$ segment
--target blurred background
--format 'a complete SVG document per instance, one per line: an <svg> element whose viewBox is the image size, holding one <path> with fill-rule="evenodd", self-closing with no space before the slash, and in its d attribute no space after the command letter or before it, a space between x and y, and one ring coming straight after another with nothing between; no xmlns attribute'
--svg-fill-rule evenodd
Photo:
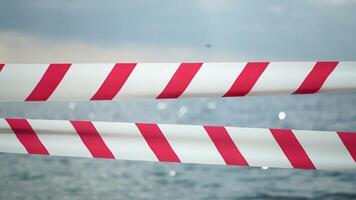
<svg viewBox="0 0 356 200"><path fill-rule="evenodd" d="M54 0L48 1L0 0L0 63L102 62L179 62L188 61L221 62L254 61L306 61L329 60L356 61L356 1L351 0L249 1L207 1L202 0L160 1L102 1L82 0L64 1ZM187 164L158 163L129 161L18 155L0 153L0 199L205 199L356 199L356 173L352 171L314 171L283 169L233 167ZM204 124L249 127L306 129L322 130L356 131L356 94L340 94L259 97L171 100L143 100L106 102L20 103L0 103L0 117L15 117L41 119L83 120L191 124Z"/></svg>

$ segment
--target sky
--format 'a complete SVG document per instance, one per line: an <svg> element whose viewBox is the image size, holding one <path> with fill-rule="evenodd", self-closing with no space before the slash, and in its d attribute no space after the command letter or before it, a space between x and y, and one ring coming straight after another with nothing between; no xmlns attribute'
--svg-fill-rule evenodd
<svg viewBox="0 0 356 200"><path fill-rule="evenodd" d="M193 61L226 62L259 60L278 61L356 60L356 0L321 0L279 1L275 0L267 1L258 0L242 1L232 1L185 0L122 1L110 0L104 1L82 0L64 1L60 0L46 1L35 0L31 1L21 0L0 0L0 62L7 63L58 62L174 62Z"/></svg>

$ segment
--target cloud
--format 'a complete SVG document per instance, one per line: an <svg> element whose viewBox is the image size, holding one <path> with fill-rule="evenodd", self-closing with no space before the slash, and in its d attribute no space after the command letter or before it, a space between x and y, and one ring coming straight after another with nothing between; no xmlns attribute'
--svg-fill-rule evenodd
<svg viewBox="0 0 356 200"><path fill-rule="evenodd" d="M312 0L317 2L320 3L326 3L341 4L350 4L348 5L353 4L356 2L353 0Z"/></svg>
<svg viewBox="0 0 356 200"><path fill-rule="evenodd" d="M200 49L180 48L158 46L150 45L131 45L121 46L117 48L111 46L109 47L98 46L80 41L71 40L63 41L58 41L15 32L11 32L0 32L0 62L5 63L23 63L78 62L171 62L194 61L235 61L239 59L246 58L246 56L233 55L226 53L221 53L215 52L210 49L204 47Z"/></svg>
<svg viewBox="0 0 356 200"><path fill-rule="evenodd" d="M251 60L356 60L356 28L355 1L349 0L312 0L287 2L277 1L268 2L254 1L231 1L207 2L202 0L186 1L182 3L154 1L148 4L137 1L123 3L115 1L103 4L92 1L77 0L70 4L66 4L61 1L48 2L38 1L30 2L19 0L23 3L9 1L0 6L0 25L0 62L59 62L63 61L80 62L114 62L118 61L163 62L196 61L212 61L219 62Z"/></svg>

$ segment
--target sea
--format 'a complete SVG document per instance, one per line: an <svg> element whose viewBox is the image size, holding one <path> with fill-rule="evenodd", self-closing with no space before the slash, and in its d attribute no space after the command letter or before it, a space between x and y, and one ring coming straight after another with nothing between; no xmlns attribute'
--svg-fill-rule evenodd
<svg viewBox="0 0 356 200"><path fill-rule="evenodd" d="M155 162L56 157L0 153L0 199L38 200L47 199L78 199L184 199L327 199L356 199L356 171L335 170L331 171L318 171L306 170L227 166L192 164L160 163ZM246 127L277 128L286 128L312 130L349 131L356 132L356 93L337 93L331 94L256 97L167 100L123 100L112 102L56 102L44 103L34 102L0 103L0 117L44 119L111 121L120 122L147 122L181 124L201 124Z"/></svg>

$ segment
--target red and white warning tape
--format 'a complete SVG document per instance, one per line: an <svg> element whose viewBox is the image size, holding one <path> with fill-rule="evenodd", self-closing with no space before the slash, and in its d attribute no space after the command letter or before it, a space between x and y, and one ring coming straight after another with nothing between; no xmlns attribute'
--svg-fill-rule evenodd
<svg viewBox="0 0 356 200"><path fill-rule="evenodd" d="M234 165L245 166L262 166L286 168L317 169L356 169L356 133L346 132L315 131L280 129L245 128L214 126L179 125L137 123L126 123L78 121L37 120L27 119L0 119L0 152L40 154L59 156L70 156L136 160L170 162Z"/></svg>
<svg viewBox="0 0 356 200"><path fill-rule="evenodd" d="M125 98L156 98L160 99L169 98L194 97L227 97L253 95L298 94L309 94L321 92L356 91L356 62L241 62L239 63L130 63L96 64L0 64L0 101L37 101L110 100Z"/></svg>

